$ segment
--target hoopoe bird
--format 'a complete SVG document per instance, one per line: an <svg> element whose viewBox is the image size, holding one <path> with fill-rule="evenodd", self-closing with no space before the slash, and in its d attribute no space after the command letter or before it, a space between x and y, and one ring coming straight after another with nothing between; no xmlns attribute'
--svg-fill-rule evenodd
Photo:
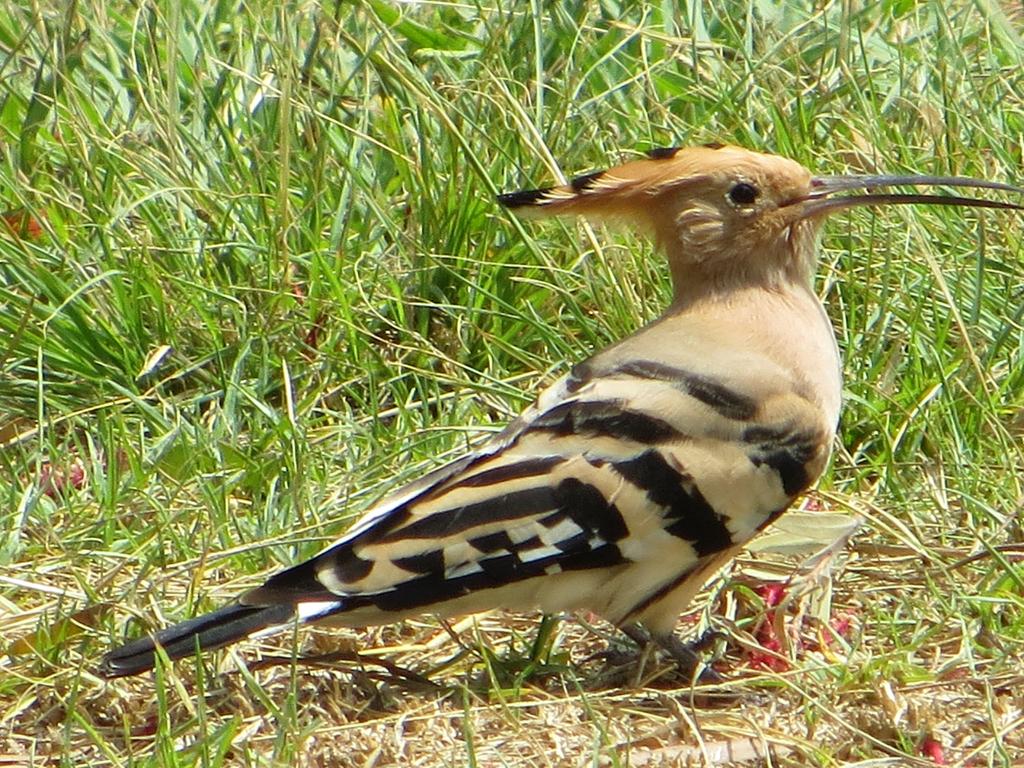
<svg viewBox="0 0 1024 768"><path fill-rule="evenodd" d="M662 317L570 369L504 430L477 449L388 496L364 514L342 538L311 559L275 574L232 604L116 648L103 658L100 671L109 678L140 673L155 666L158 646L171 660L311 622L357 627L393 622L417 614L458 615L496 608L560 612L586 608L622 628L645 628L651 638L677 653L682 645L673 634L678 617L707 579L814 483L827 464L841 408L841 364L831 325L813 287L820 229L827 215L856 206L916 203L1024 210L1022 205L964 197L875 191L901 185L968 187L1024 193L1008 184L960 177L910 176L815 176L793 160L718 144L653 150L647 158L576 178L566 185L500 195L500 204L523 216L575 215L632 222L648 230L667 258L675 294Z"/></svg>

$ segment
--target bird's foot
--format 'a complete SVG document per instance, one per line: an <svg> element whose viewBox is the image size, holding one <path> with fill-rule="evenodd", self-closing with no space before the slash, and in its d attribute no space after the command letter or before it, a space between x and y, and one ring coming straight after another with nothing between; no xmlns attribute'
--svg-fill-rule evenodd
<svg viewBox="0 0 1024 768"><path fill-rule="evenodd" d="M667 654L676 664L683 675L699 683L719 683L723 681L723 677L711 667L705 664L700 653L722 637L721 633L709 630L692 642L685 642L672 633L661 635L653 635L639 625L627 625L620 627L621 631L642 649L654 644Z"/></svg>

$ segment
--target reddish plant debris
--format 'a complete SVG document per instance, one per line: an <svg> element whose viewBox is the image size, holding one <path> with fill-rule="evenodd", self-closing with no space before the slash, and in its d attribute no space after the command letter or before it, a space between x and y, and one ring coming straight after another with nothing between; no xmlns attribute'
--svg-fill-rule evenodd
<svg viewBox="0 0 1024 768"><path fill-rule="evenodd" d="M853 619L851 615L847 613L843 613L833 617L830 623L830 627L833 633L840 638L847 640L851 638L853 627Z"/></svg>
<svg viewBox="0 0 1024 768"><path fill-rule="evenodd" d="M756 636L760 649L747 651L747 659L749 667L753 669L763 669L778 672L782 672L788 670L790 666L788 660L781 656L782 646L775 634L771 624L765 624L767 631L759 631Z"/></svg>
<svg viewBox="0 0 1024 768"><path fill-rule="evenodd" d="M849 613L842 613L830 619L829 625L820 625L817 632L817 641L809 644L809 649L822 651L830 648L838 641L849 641L853 634L854 628L854 616Z"/></svg>
<svg viewBox="0 0 1024 768"><path fill-rule="evenodd" d="M159 718L155 715L149 715L143 723L132 730L132 738L145 738L155 736L159 728Z"/></svg>
<svg viewBox="0 0 1024 768"><path fill-rule="evenodd" d="M325 312L320 312L317 316L314 322L307 333L304 340L306 345L310 350L314 350L318 347L321 334L324 328L325 320ZM307 354L307 357L312 357L312 355Z"/></svg>
<svg viewBox="0 0 1024 768"><path fill-rule="evenodd" d="M84 487L86 483L86 474L84 462L79 458L74 458L68 465L58 466L49 461L44 462L40 467L37 483L42 492L48 496L55 499L59 497L69 490L78 490Z"/></svg>
<svg viewBox="0 0 1024 768"><path fill-rule="evenodd" d="M16 237L34 240L41 238L44 233L40 220L24 209L18 209L0 213L1 231L6 231Z"/></svg>
<svg viewBox="0 0 1024 768"><path fill-rule="evenodd" d="M768 583L757 587L755 591L764 602L768 610L758 623L753 634L760 648L759 650L748 650L747 657L749 666L754 669L765 669L777 672L781 672L790 668L789 662L781 655L782 645L777 635L773 618L786 596L786 586L780 583Z"/></svg>
<svg viewBox="0 0 1024 768"><path fill-rule="evenodd" d="M786 589L784 584L780 583L767 583L760 586L756 589L756 593L764 600L766 607L770 608L778 606L786 596Z"/></svg>
<svg viewBox="0 0 1024 768"><path fill-rule="evenodd" d="M831 646L834 641L849 641L853 634L854 625L852 616L847 613L843 613L831 618L828 626L823 628L821 635L821 644L823 648L827 648Z"/></svg>
<svg viewBox="0 0 1024 768"><path fill-rule="evenodd" d="M308 360L315 358L314 351L318 348L326 321L326 311L320 311L316 315L308 330L303 336L303 341L306 347L302 355ZM300 306L304 305L308 297L305 285L299 280L295 278L296 270L292 264L288 271L288 277L291 295Z"/></svg>
<svg viewBox="0 0 1024 768"><path fill-rule="evenodd" d="M801 507L802 510L814 512L823 511L825 508L820 499L813 497L806 497Z"/></svg>
<svg viewBox="0 0 1024 768"><path fill-rule="evenodd" d="M942 745L933 736L927 736L922 742L918 750L922 756L928 758L937 765L947 765Z"/></svg>

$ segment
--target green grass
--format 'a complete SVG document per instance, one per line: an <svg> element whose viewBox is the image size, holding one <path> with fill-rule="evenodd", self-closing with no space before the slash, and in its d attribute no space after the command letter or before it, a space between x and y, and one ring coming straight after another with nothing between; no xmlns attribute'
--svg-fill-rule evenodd
<svg viewBox="0 0 1024 768"><path fill-rule="evenodd" d="M12 212L0 238L0 627L9 647L0 678L0 751L30 765L200 766L314 764L535 765L654 762L761 737L776 747L773 765L840 765L873 758L917 759L926 736L941 742L949 765L1019 765L1024 757L1020 667L1024 661L1024 573L1020 559L1024 502L1024 217L1010 213L911 208L840 215L825 230L820 286L845 355L846 405L835 459L815 504L868 517L839 566L796 603L809 616L850 615L854 629L843 642L795 651L785 671L746 671L741 643L765 620L751 577L767 566L748 558L713 596L705 618L734 636L725 661L736 698L713 708L664 678L631 685L598 684L582 659L602 642L572 622L537 643L537 617L489 617L459 625L460 645L434 620L356 632L301 632L303 651L373 650L446 686L441 696L382 680L379 669L178 665L153 679L105 684L90 672L101 652L123 638L214 606L278 567L317 550L384 492L453 456L506 421L571 364L657 315L670 293L663 262L634 236L568 224L523 225L494 205L494 194L609 165L654 146L726 141L790 156L822 174L869 170L953 173L1024 183L1024 18L1011 2L913 2L782 4L764 2L547 4L238 3L168 0L149 4L81 2L5 6L0 12L0 211ZM789 608L784 619L808 640L821 629ZM209 658L253 662L253 645ZM284 656L294 638L270 642Z"/></svg>

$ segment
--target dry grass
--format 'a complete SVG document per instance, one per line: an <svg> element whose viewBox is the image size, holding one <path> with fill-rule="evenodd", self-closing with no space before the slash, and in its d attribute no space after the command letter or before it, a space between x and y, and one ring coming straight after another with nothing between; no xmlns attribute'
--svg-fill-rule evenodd
<svg viewBox="0 0 1024 768"><path fill-rule="evenodd" d="M115 755L162 763L161 751L171 749L188 765L204 750L227 765L267 764L388 766L485 765L531 766L604 765L852 765L872 755L871 765L935 765L931 743L939 745L946 765L976 765L1024 757L1024 653L964 617L942 613L932 595L979 593L978 575L992 555L948 546L923 558L917 547L874 535L860 538L808 574L803 561L766 553L743 558L703 604L714 626L728 638L718 644L714 666L727 678L722 684L693 686L667 661L655 656L607 657L609 627L567 620L528 676L529 650L539 617L494 613L449 624L427 621L356 631L304 631L298 642L303 654L313 659L329 654L355 660L295 661L289 637L224 653L215 669L182 662L160 676L104 683L87 671L95 656L66 651L49 676L24 681L25 694L5 712L5 758L17 764L47 763L52 755L73 754L78 764L103 765ZM53 599L21 608L13 630L35 626L40 612L57 613ZM784 586L784 601L770 608L755 590L766 582ZM766 626L776 626L783 645L776 653L765 649ZM59 591L66 577L37 583ZM233 591L214 588L211 600L227 599ZM682 625L694 628L702 615L691 615ZM908 643L895 629L920 636Z"/></svg>

